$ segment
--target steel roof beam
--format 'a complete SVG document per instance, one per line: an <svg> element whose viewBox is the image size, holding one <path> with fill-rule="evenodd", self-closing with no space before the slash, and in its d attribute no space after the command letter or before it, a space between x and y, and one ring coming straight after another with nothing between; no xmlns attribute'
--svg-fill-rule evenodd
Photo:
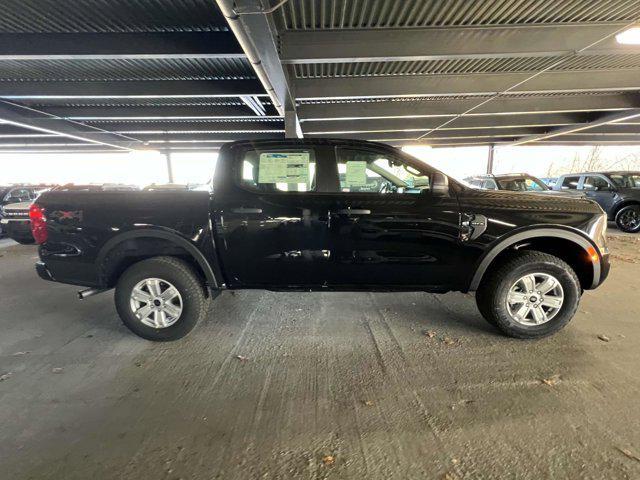
<svg viewBox="0 0 640 480"><path fill-rule="evenodd" d="M244 95L265 96L263 88L259 81L255 80L174 80L161 81L155 80L141 81L81 81L59 82L32 82L0 81L0 97L12 99L81 98L147 98L236 97Z"/></svg>
<svg viewBox="0 0 640 480"><path fill-rule="evenodd" d="M222 58L245 58L245 55L234 36L231 32L219 31L215 32L178 32L156 33L0 33L0 61L13 60L38 60L121 59Z"/></svg>
<svg viewBox="0 0 640 480"><path fill-rule="evenodd" d="M300 79L296 80L296 89L299 100L402 97L469 95L494 95L522 82L526 82L509 91L512 93L557 93L572 92L636 90L640 89L640 70L617 70L615 71L593 71L585 72L565 71L547 72L527 81L532 73L507 73L460 75L438 75L328 78Z"/></svg>
<svg viewBox="0 0 640 480"><path fill-rule="evenodd" d="M161 132L166 131L203 131L224 133L225 132L247 133L258 132L275 133L284 132L284 127L281 120L274 121L246 122L229 121L215 122L184 121L166 122L128 121L100 122L91 121L87 123L106 130L118 132L127 131L141 131L145 130Z"/></svg>
<svg viewBox="0 0 640 480"><path fill-rule="evenodd" d="M282 31L282 62L291 64L421 61L521 57L553 57L571 54L625 26L623 22L605 25L591 24L484 27L422 28L388 29L322 30ZM613 38L579 54L584 55L619 53L640 53L640 47L618 45Z"/></svg>
<svg viewBox="0 0 640 480"><path fill-rule="evenodd" d="M298 106L298 111L302 119L302 125L318 121L331 121L337 123L350 120L368 119L449 117L459 115L478 104L483 98L472 97L470 98L446 98L431 100L410 100L396 101L388 100L360 102L304 104ZM594 95L585 94L581 95L541 96L523 97L503 96L488 103L466 116L526 114L573 112L588 112L608 110L623 110L640 105L640 95L633 93L609 93Z"/></svg>
<svg viewBox="0 0 640 480"><path fill-rule="evenodd" d="M621 112L605 115L593 121L579 124L555 128L539 134L530 135L519 139L511 143L513 146L526 144L545 140L566 135L573 134L612 124L616 122L622 122L640 117L640 108L636 108Z"/></svg>
<svg viewBox="0 0 640 480"><path fill-rule="evenodd" d="M508 137L515 138L544 132L544 128L536 127L514 127L512 128L498 129L458 130L439 130L425 138L426 142L430 139L455 138L475 138ZM351 138L376 141L394 141L417 140L421 132L361 132L363 133L333 134L330 137L343 138Z"/></svg>
<svg viewBox="0 0 640 480"><path fill-rule="evenodd" d="M38 108L55 115L76 120L94 120L107 119L122 120L171 118L180 119L200 118L223 119L227 118L234 119L238 118L256 119L255 115L248 107L231 105L227 106L210 106L204 105L174 106L94 106L72 105L74 106L43 106ZM265 118L273 118L271 115Z"/></svg>
<svg viewBox="0 0 640 480"><path fill-rule="evenodd" d="M434 117L430 118L403 118L363 119L347 121L319 121L301 123L305 133L311 135L329 135L344 133L411 131L422 133L428 130L438 127L442 122L442 117ZM476 116L462 117L450 125L445 126L442 130L458 129L468 129L559 126L574 124L591 120L597 114L591 113L553 113L551 114L523 114L488 116Z"/></svg>
<svg viewBox="0 0 640 480"><path fill-rule="evenodd" d="M271 97L280 114L287 117L286 124L295 128L287 128L287 133L301 133L296 111L295 97L288 74L281 63L278 48L278 33L269 12L271 6L268 0L216 0L218 6L224 15L231 29L235 34L267 91Z"/></svg>
<svg viewBox="0 0 640 480"><path fill-rule="evenodd" d="M0 100L0 121L13 126L61 136L80 141L127 150L132 150L143 147L143 143L135 139L126 136L100 131L78 123L68 121L8 102Z"/></svg>

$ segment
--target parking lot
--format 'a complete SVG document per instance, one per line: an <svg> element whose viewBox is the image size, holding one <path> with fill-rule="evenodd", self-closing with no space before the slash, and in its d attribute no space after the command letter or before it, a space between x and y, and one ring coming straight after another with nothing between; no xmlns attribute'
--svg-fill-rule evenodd
<svg viewBox="0 0 640 480"><path fill-rule="evenodd" d="M636 289L640 271L639 238L612 234L613 270L605 286L584 296L579 312L567 328L549 339L522 342L498 335L478 314L472 296L454 293L438 296L422 293L275 293L262 291L224 292L214 303L205 322L190 336L175 343L155 344L134 336L122 326L116 314L110 292L81 301L74 299L76 287L39 281L33 269L37 249L4 242L0 249L0 328L0 403L2 477L11 479L252 478L447 478L518 478L640 478L640 425L637 409L640 387Z"/></svg>

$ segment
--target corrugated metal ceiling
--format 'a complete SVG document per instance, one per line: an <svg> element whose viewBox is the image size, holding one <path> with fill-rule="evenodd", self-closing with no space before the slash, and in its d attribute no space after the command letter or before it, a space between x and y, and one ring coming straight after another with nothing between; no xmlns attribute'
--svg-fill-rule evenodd
<svg viewBox="0 0 640 480"><path fill-rule="evenodd" d="M546 0L540 1L522 0L310 0L290 0L281 8L277 18L282 29L391 28L418 27L434 26L497 25L554 23L631 21L640 17L640 3L636 0L610 0L606 1L594 0Z"/></svg>
<svg viewBox="0 0 640 480"><path fill-rule="evenodd" d="M2 0L0 7L0 32L9 33L76 32L171 32L228 30L227 23L212 0Z"/></svg>

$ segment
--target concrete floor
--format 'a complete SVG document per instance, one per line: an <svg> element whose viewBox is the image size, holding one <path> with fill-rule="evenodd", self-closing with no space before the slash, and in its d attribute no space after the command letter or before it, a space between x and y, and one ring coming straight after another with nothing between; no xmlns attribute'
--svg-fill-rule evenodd
<svg viewBox="0 0 640 480"><path fill-rule="evenodd" d="M169 344L153 344L133 336L118 322L110 292L81 302L74 298L76 288L38 280L32 268L37 249L4 243L0 257L0 477L10 479L343 479L543 479L547 478L640 479L640 333L637 307L640 272L640 237L621 236L614 239L614 267L609 281L599 290L585 294L579 313L567 329L549 339L527 342L503 338L482 320L470 295L390 294L227 292L217 299L206 322L184 340Z"/></svg>

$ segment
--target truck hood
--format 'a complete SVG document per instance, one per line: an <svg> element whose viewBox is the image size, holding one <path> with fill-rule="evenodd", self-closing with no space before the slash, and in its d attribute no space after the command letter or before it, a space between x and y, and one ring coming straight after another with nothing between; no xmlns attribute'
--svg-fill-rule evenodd
<svg viewBox="0 0 640 480"><path fill-rule="evenodd" d="M28 210L33 202L31 201L27 201L25 202L15 203L4 205L3 208L4 211L21 210Z"/></svg>
<svg viewBox="0 0 640 480"><path fill-rule="evenodd" d="M575 190L546 190L548 191L538 192L545 195L555 195L568 196L572 198L587 198L583 191Z"/></svg>
<svg viewBox="0 0 640 480"><path fill-rule="evenodd" d="M622 194L627 197L635 198L640 199L640 188L637 187L635 188L626 187L628 188L622 188L618 187L618 193Z"/></svg>
<svg viewBox="0 0 640 480"><path fill-rule="evenodd" d="M600 214L604 212L598 204L579 195L551 194L544 192L539 193L519 192L500 190L478 190L469 188L464 190L458 195L461 203L472 205L479 208L485 207L495 209L530 211L561 212L572 213L587 213Z"/></svg>

